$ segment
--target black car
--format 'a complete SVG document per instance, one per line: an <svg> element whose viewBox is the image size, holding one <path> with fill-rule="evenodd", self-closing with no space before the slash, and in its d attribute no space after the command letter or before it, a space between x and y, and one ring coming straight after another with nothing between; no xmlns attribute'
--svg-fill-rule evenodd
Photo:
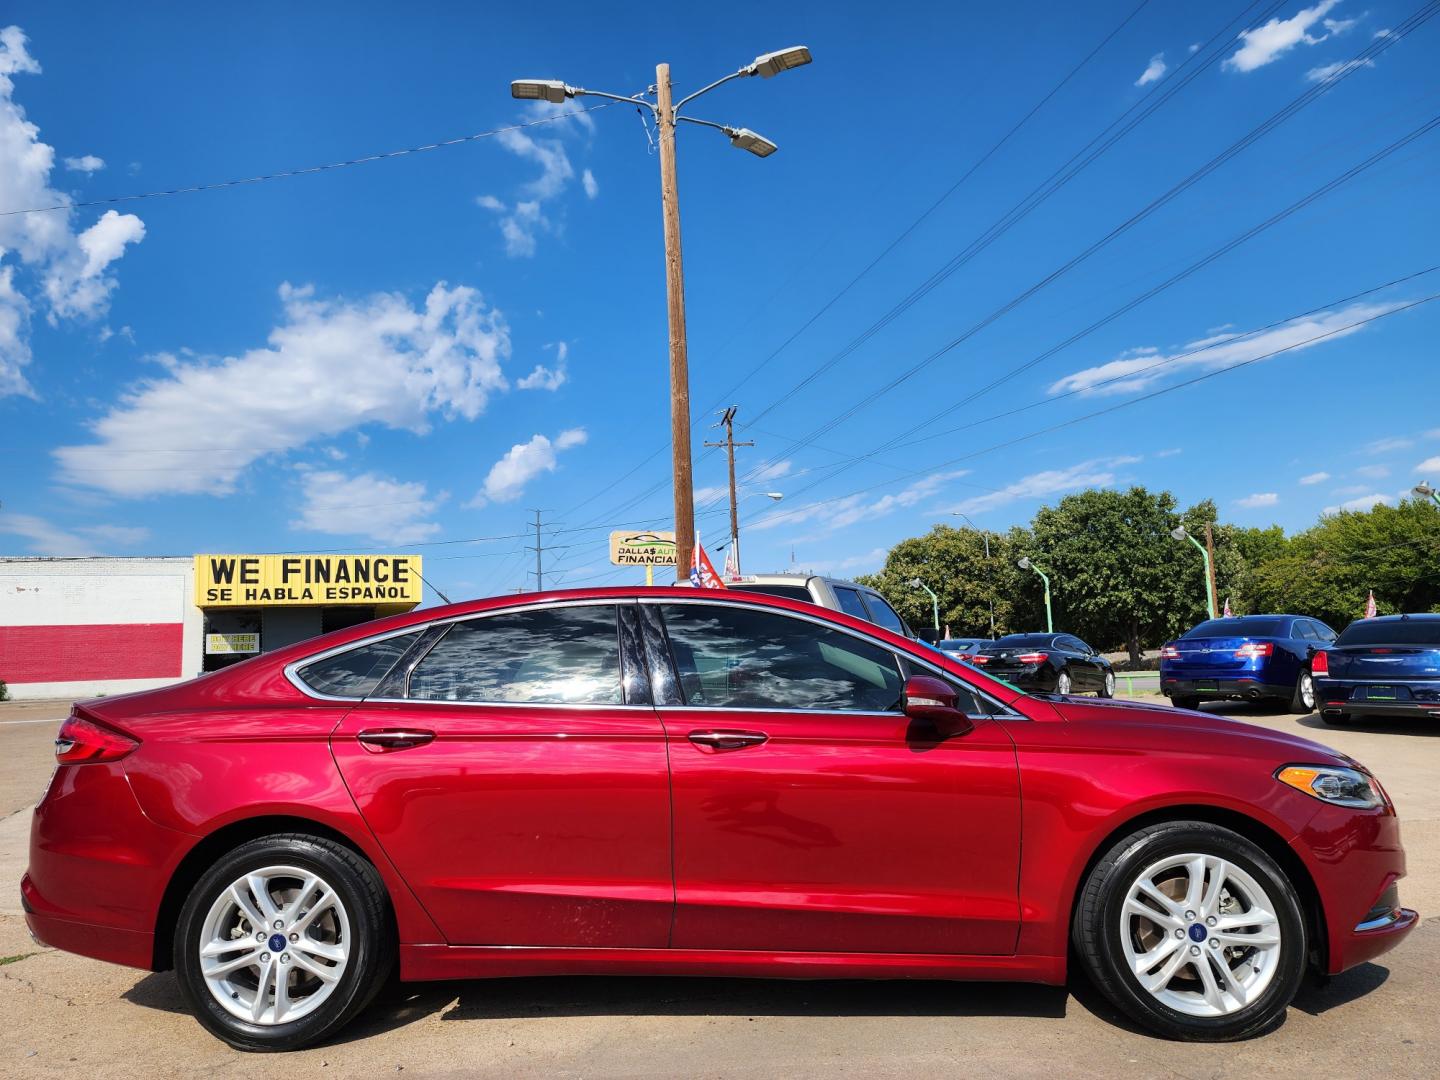
<svg viewBox="0 0 1440 1080"><path fill-rule="evenodd" d="M1115 679L1111 663L1076 636L1061 633L1009 634L996 640L982 642L969 661L985 672L1028 691L1060 693L1093 692L1104 698L1114 697Z"/></svg>

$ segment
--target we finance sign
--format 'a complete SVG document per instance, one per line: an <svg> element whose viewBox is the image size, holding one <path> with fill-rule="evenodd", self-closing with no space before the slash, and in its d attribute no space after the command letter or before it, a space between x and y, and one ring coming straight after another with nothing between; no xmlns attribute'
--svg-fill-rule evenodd
<svg viewBox="0 0 1440 1080"><path fill-rule="evenodd" d="M365 603L415 605L422 601L421 557L417 555L322 555L318 556L202 554L194 558L196 603L203 607L244 606L359 604Z"/></svg>

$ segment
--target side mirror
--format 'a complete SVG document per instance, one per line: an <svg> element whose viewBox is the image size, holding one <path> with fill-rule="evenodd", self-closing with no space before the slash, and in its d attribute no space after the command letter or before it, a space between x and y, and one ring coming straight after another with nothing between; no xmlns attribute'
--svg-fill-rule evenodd
<svg viewBox="0 0 1440 1080"><path fill-rule="evenodd" d="M973 724L967 715L957 707L957 696L955 690L942 680L928 676L917 675L907 679L904 690L904 713L908 718L935 728L943 735L962 735L973 729Z"/></svg>

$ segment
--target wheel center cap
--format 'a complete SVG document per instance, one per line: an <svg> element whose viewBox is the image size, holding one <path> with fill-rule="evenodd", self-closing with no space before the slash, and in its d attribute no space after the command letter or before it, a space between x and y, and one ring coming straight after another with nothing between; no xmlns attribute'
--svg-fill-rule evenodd
<svg viewBox="0 0 1440 1080"><path fill-rule="evenodd" d="M270 951L278 953L284 951L286 944L286 939L282 934L276 933L271 936L268 941L268 946ZM1195 940L1203 940L1203 931L1202 936Z"/></svg>
<svg viewBox="0 0 1440 1080"><path fill-rule="evenodd" d="M1189 937L1194 942L1199 943L1205 941L1207 937L1207 931L1205 926L1197 922L1192 924L1188 930ZM272 943L272 949L274 948Z"/></svg>

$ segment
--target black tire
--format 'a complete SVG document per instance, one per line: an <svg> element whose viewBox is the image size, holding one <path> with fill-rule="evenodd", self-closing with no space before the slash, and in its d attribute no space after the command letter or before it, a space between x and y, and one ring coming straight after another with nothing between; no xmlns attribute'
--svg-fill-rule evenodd
<svg viewBox="0 0 1440 1080"><path fill-rule="evenodd" d="M1202 700L1198 696L1177 695L1170 698L1172 706L1179 709L1198 710Z"/></svg>
<svg viewBox="0 0 1440 1080"><path fill-rule="evenodd" d="M1116 681L1113 671L1108 670L1102 673L1101 687L1097 692L1097 696L1104 699L1110 699L1115 697L1115 685Z"/></svg>
<svg viewBox="0 0 1440 1080"><path fill-rule="evenodd" d="M225 854L204 874L191 891L178 917L174 941L174 962L183 995L201 1026L234 1048L245 1051L289 1051L309 1046L336 1033L371 1001L395 965L395 952L389 896L371 863L343 845L315 836L290 833L253 839ZM349 920L350 952L344 969L329 995L315 1010L292 1022L267 1025L240 1020L220 1005L207 986L197 954L209 909L231 884L247 873L279 865L312 872L335 890Z"/></svg>
<svg viewBox="0 0 1440 1080"><path fill-rule="evenodd" d="M1074 690L1073 677L1067 668L1066 668L1057 673L1056 682L1055 693L1061 695L1070 695ZM1062 680L1066 685L1062 690Z"/></svg>
<svg viewBox="0 0 1440 1080"><path fill-rule="evenodd" d="M1289 703L1289 712L1302 715L1307 715L1315 710L1316 700L1312 676L1308 667L1302 669L1297 678L1296 686ZM1308 687L1309 693L1309 699L1307 704L1304 691Z"/></svg>
<svg viewBox="0 0 1440 1080"><path fill-rule="evenodd" d="M1307 956L1307 928L1296 890L1284 871L1261 848L1234 831L1206 822L1178 821L1149 826L1130 834L1106 852L1084 883L1075 910L1071 939L1086 971L1099 990L1131 1019L1162 1036L1187 1041L1235 1041L1262 1034L1279 1024L1302 982ZM1170 856L1193 853L1223 858L1253 878L1270 896L1281 937L1270 981L1254 1001L1227 1015L1211 1017L1193 1016L1171 1007L1145 989L1126 961L1122 936L1127 931L1122 912L1128 892L1145 869ZM1245 961L1234 970L1244 971Z"/></svg>

